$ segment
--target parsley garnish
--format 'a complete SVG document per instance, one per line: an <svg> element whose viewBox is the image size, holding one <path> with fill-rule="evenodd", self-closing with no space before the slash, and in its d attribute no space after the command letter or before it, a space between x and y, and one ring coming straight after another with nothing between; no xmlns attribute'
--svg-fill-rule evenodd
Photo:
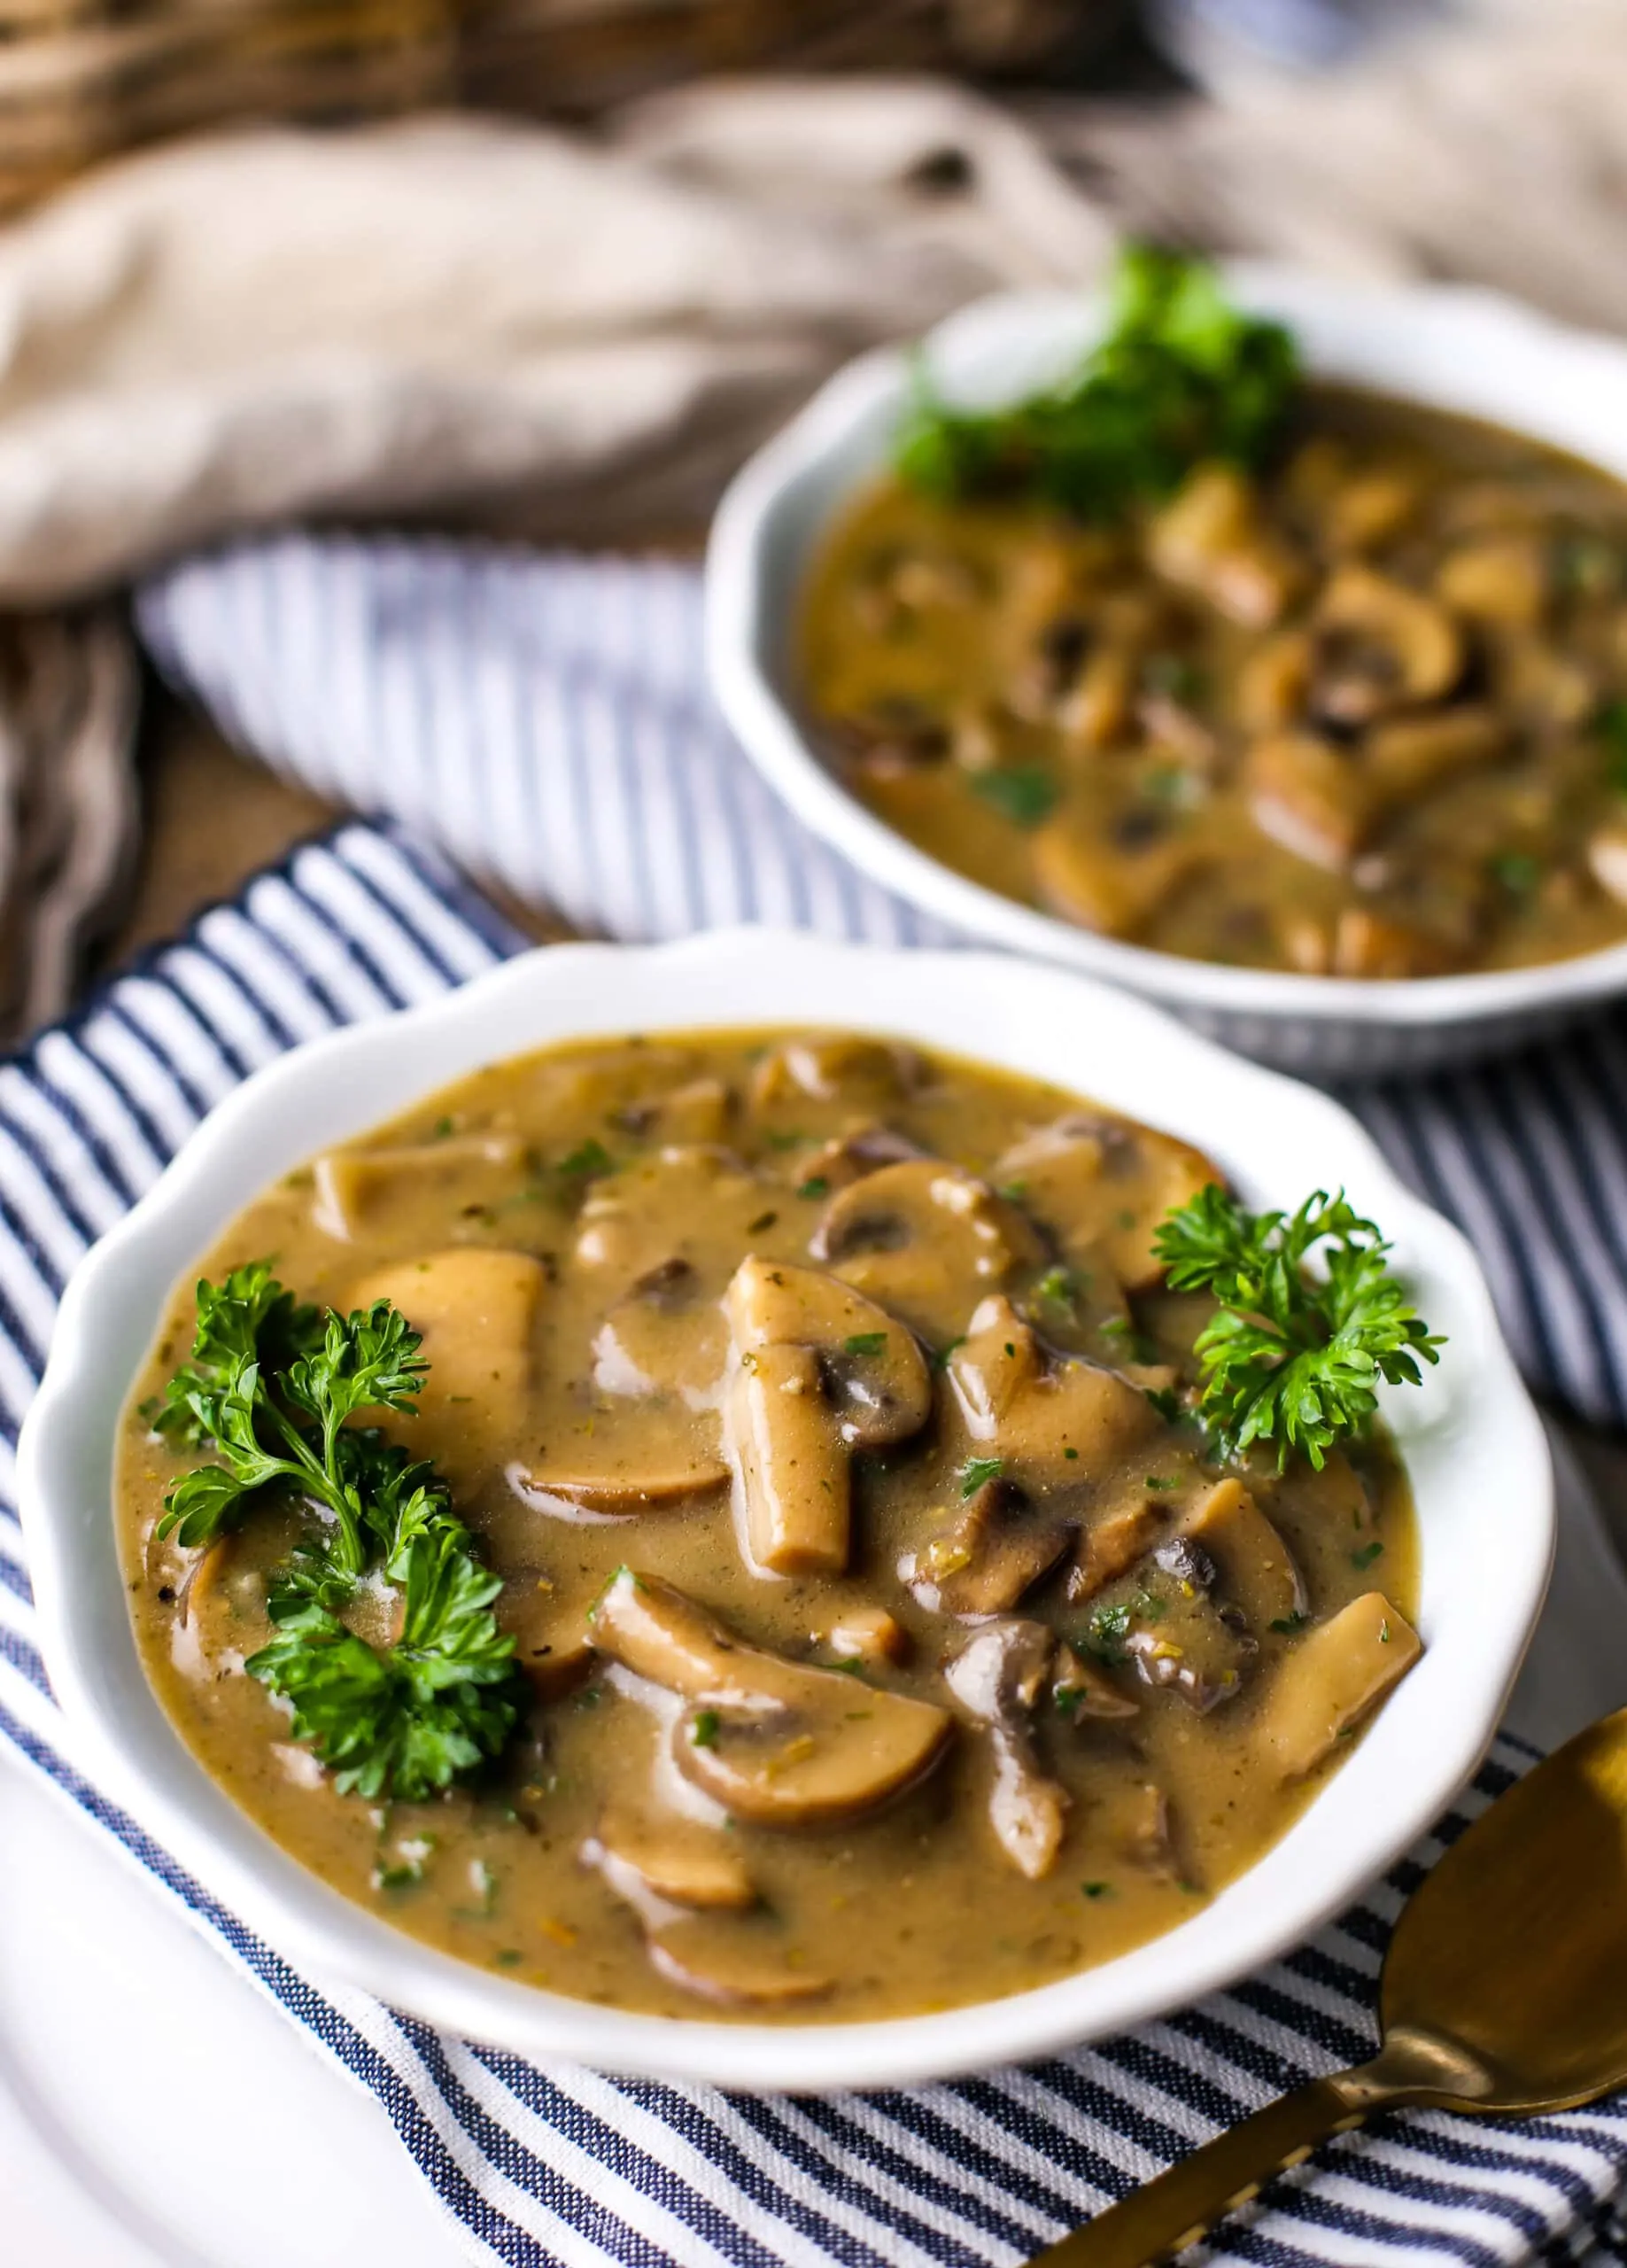
<svg viewBox="0 0 1627 2268"><path fill-rule="evenodd" d="M980 1487L999 1479L1003 1472L1003 1460L998 1457L974 1457L967 1460L961 1468L962 1500L969 1500Z"/></svg>
<svg viewBox="0 0 1627 2268"><path fill-rule="evenodd" d="M1194 1345L1204 1372L1201 1413L1222 1449L1236 1456L1255 1441L1275 1442L1280 1470L1298 1449L1319 1470L1331 1444L1363 1432L1376 1406L1378 1383L1421 1383L1420 1362L1435 1363L1441 1339L1429 1333L1387 1265L1390 1247L1373 1223L1356 1215L1343 1195L1315 1192L1294 1215L1249 1212L1217 1184L1210 1184L1160 1223L1154 1243L1174 1290L1210 1289L1220 1307ZM1326 1272L1313 1278L1307 1265L1315 1254Z"/></svg>
<svg viewBox="0 0 1627 2268"><path fill-rule="evenodd" d="M1268 1627L1272 1632L1281 1635L1293 1635L1309 1620L1309 1617L1305 1612L1294 1610L1285 1616L1271 1619Z"/></svg>
<svg viewBox="0 0 1627 2268"><path fill-rule="evenodd" d="M1205 263L1144 245L1123 251L1114 278L1107 332L1072 376L1050 390L995 412L953 408L939 396L920 366L896 454L897 470L909 486L949 500L996 493L1025 495L1089 518L1113 517L1143 498L1167 493L1201 460L1219 457L1253 466L1264 460L1276 439L1299 379L1295 346L1287 330L1231 307L1213 269Z"/></svg>
<svg viewBox="0 0 1627 2268"><path fill-rule="evenodd" d="M1109 1663L1121 1663L1126 1658L1123 1643L1134 1619L1134 1609L1129 1603L1121 1601L1096 1606L1089 1618L1085 1643L1090 1651Z"/></svg>
<svg viewBox="0 0 1627 2268"><path fill-rule="evenodd" d="M589 1137L558 1162L555 1169L562 1176L586 1179L605 1176L616 1171L616 1162L602 1143L595 1137Z"/></svg>
<svg viewBox="0 0 1627 2268"><path fill-rule="evenodd" d="M213 1448L217 1460L188 1472L169 1494L159 1532L201 1547L268 1503L298 1501L326 1513L267 1581L267 1609L277 1635L245 1664L247 1672L291 1705L294 1737L309 1742L342 1792L419 1801L500 1750L518 1720L521 1683L511 1638L500 1634L491 1610L502 1580L481 1565L439 1475L373 1428L347 1422L374 1408L411 1417L427 1365L419 1355L420 1337L386 1301L345 1317L297 1306L261 1262L234 1270L221 1285L199 1284L194 1355L169 1385L163 1429ZM387 1649L369 1645L341 1619L363 1576L376 1573L402 1594L399 1637Z"/></svg>
<svg viewBox="0 0 1627 2268"><path fill-rule="evenodd" d="M1038 765L1022 765L968 773L967 780L974 793L1007 820L1026 830L1038 827L1049 817L1060 796L1059 783L1046 771Z"/></svg>
<svg viewBox="0 0 1627 2268"><path fill-rule="evenodd" d="M1375 1540L1350 1553L1352 1565L1360 1571L1372 1565L1383 1552L1384 1547L1382 1542Z"/></svg>
<svg viewBox="0 0 1627 2268"><path fill-rule="evenodd" d="M849 1355L863 1357L875 1356L884 1352L887 1345L888 1334L884 1331L849 1335L843 1340L844 1351Z"/></svg>
<svg viewBox="0 0 1627 2268"><path fill-rule="evenodd" d="M690 1736L692 1744L698 1748L710 1748L716 1746L720 1723L719 1713L713 1709L704 1709L697 1713L692 1722Z"/></svg>
<svg viewBox="0 0 1627 2268"><path fill-rule="evenodd" d="M810 1200L822 1199L829 1194L830 1187L828 1177L822 1176L811 1176L798 1186L796 1193L799 1198Z"/></svg>

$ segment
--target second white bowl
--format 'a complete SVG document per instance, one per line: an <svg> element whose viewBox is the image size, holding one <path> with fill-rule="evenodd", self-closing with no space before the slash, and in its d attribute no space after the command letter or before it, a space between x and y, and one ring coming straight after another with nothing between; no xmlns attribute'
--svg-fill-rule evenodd
<svg viewBox="0 0 1627 2268"><path fill-rule="evenodd" d="M833 518L887 465L910 387L910 358L889 350L867 355L839 374L736 478L716 518L707 563L708 665L724 714L752 759L806 825L880 883L972 937L1065 963L1151 997L1234 1047L1313 1076L1343 1077L1420 1070L1518 1045L1627 990L1627 944L1533 968L1396 982L1315 977L1187 959L1096 935L988 889L922 851L849 795L812 746L794 674L794 629L808 567ZM1565 329L1490 293L1441 287L1355 287L1264 266L1237 264L1225 272L1238 303L1290 325L1313 374L1496 423L1574 453L1627 478L1627 345ZM1020 398L1074 366L1100 328L1100 306L1076 294L1053 291L996 296L957 315L929 336L924 352L937 384L952 399L988 406Z"/></svg>

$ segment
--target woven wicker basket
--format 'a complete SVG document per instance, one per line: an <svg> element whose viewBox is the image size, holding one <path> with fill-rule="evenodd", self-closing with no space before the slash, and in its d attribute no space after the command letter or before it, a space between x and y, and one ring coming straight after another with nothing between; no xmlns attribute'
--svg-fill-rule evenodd
<svg viewBox="0 0 1627 2268"><path fill-rule="evenodd" d="M113 151L182 132L254 117L336 121L452 103L535 115L587 117L624 98L709 71L882 67L1034 72L1081 58L1123 14L1121 0L0 0L0 210L14 209Z"/></svg>

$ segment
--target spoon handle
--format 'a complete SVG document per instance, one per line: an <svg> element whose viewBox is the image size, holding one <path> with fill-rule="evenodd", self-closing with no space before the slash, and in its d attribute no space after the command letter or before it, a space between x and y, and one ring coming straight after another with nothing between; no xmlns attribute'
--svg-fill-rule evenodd
<svg viewBox="0 0 1627 2268"><path fill-rule="evenodd" d="M1312 2080L1222 2133L1034 2257L1029 2268L1147 2268L1193 2242L1228 2211L1253 2198L1274 2176L1302 2162L1321 2140L1358 2125L1388 2100L1387 2093L1343 2073Z"/></svg>

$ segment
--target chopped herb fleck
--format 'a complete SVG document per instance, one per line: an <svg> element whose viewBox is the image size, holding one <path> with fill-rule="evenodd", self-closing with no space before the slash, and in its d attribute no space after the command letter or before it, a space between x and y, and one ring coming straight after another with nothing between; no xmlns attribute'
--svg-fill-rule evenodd
<svg viewBox="0 0 1627 2268"><path fill-rule="evenodd" d="M953 1355L965 1342L964 1335L949 1341L933 1354L930 1358L933 1368L940 1371L947 1370Z"/></svg>
<svg viewBox="0 0 1627 2268"><path fill-rule="evenodd" d="M999 1479L1003 1472L1003 1460L998 1457L974 1458L967 1460L961 1468L962 1500L968 1500L984 1486Z"/></svg>
<svg viewBox="0 0 1627 2268"><path fill-rule="evenodd" d="M830 1184L826 1176L811 1176L798 1186L796 1192L799 1198L809 1200L821 1199L829 1194Z"/></svg>
<svg viewBox="0 0 1627 2268"><path fill-rule="evenodd" d="M613 1173L616 1169L616 1161L597 1137L590 1137L558 1161L556 1170L560 1175L586 1179Z"/></svg>
<svg viewBox="0 0 1627 2268"><path fill-rule="evenodd" d="M1011 765L967 774L972 791L1011 824L1024 829L1037 828L1048 819L1060 796L1060 786L1049 772L1036 765Z"/></svg>
<svg viewBox="0 0 1627 2268"><path fill-rule="evenodd" d="M1509 850L1496 854L1488 862L1492 878L1509 897L1522 899L1530 897L1537 890L1543 877L1540 861L1530 852Z"/></svg>
<svg viewBox="0 0 1627 2268"><path fill-rule="evenodd" d="M1170 1478L1147 1475L1144 1480L1145 1487L1151 1490L1162 1492L1175 1490L1182 1485L1179 1478Z"/></svg>
<svg viewBox="0 0 1627 2268"><path fill-rule="evenodd" d="M1292 1635L1306 1624L1310 1618L1305 1612L1294 1610L1285 1616L1271 1619L1268 1627L1272 1632L1281 1635Z"/></svg>
<svg viewBox="0 0 1627 2268"><path fill-rule="evenodd" d="M717 1710L706 1709L697 1713L693 1721L690 1735L692 1744L699 1749L716 1747L720 1721Z"/></svg>
<svg viewBox="0 0 1627 2268"><path fill-rule="evenodd" d="M1371 1565L1375 1559L1383 1554L1384 1547L1382 1542L1375 1540L1350 1553L1352 1566L1360 1570Z"/></svg>
<svg viewBox="0 0 1627 2268"><path fill-rule="evenodd" d="M883 1354L888 1342L888 1333L884 1331L852 1334L844 1340L844 1351L849 1355L864 1357L871 1357Z"/></svg>
<svg viewBox="0 0 1627 2268"><path fill-rule="evenodd" d="M1111 1893L1112 1884L1102 1881L1086 1882L1081 1885L1083 1896L1089 1899L1097 1899Z"/></svg>

